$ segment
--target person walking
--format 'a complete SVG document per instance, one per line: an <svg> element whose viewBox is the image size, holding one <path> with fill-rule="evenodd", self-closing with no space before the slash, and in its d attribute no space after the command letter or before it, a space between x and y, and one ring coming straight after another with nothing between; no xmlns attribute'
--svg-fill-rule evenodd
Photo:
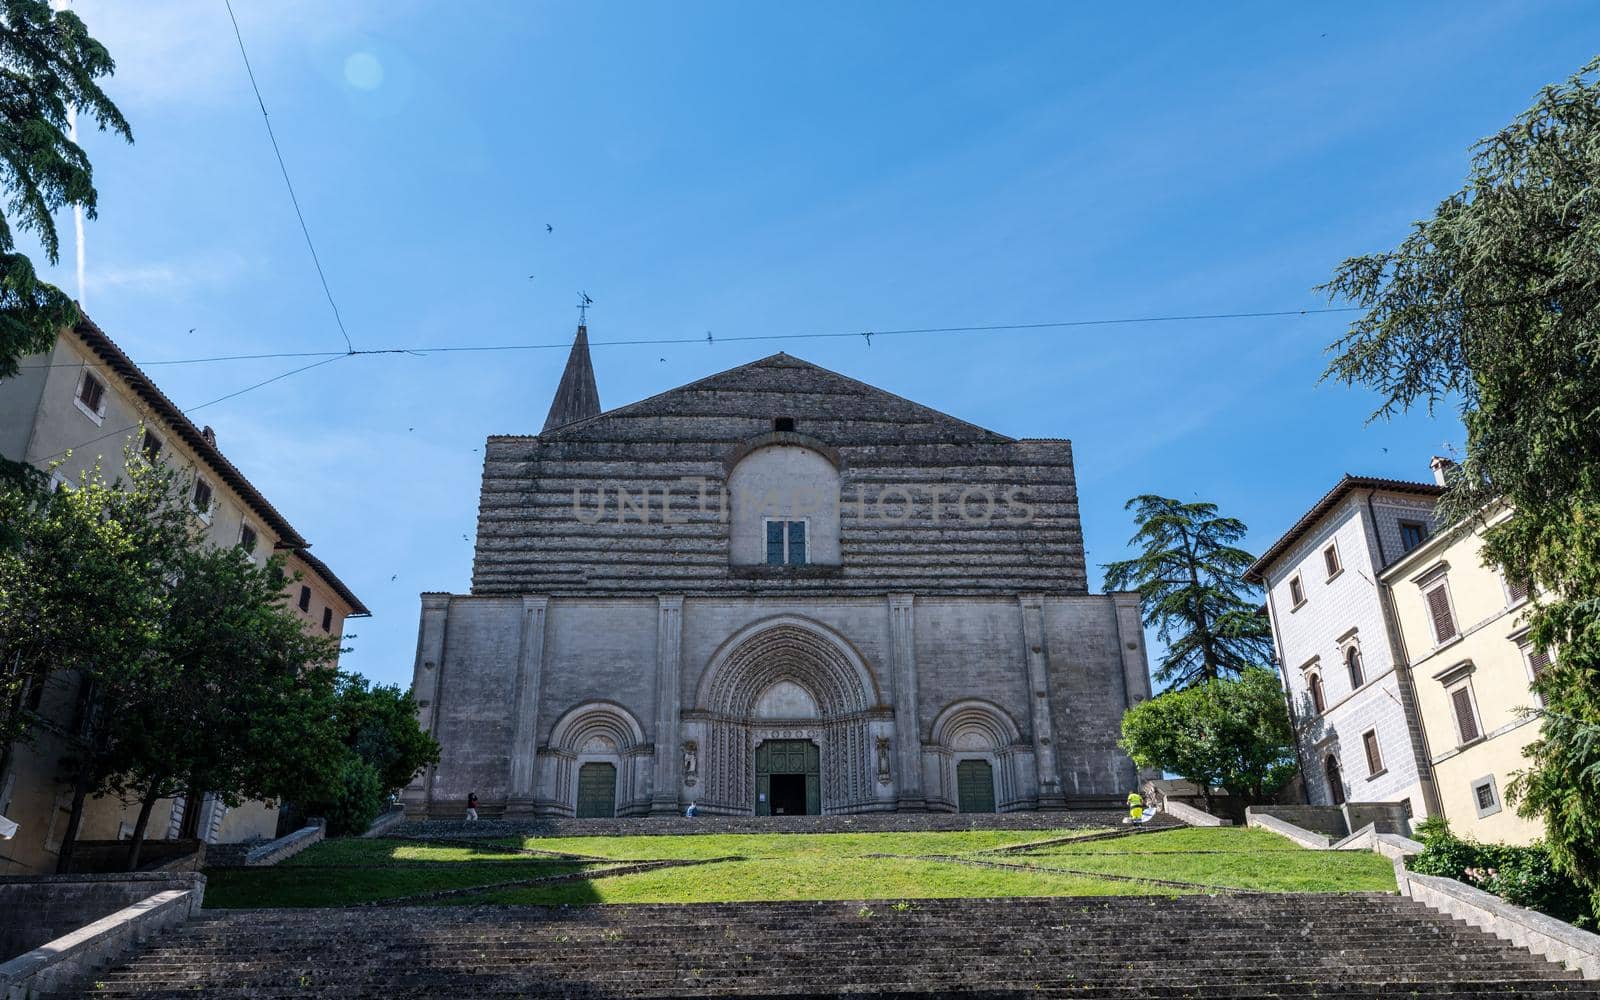
<svg viewBox="0 0 1600 1000"><path fill-rule="evenodd" d="M478 798L475 791L469 793L467 801L467 821L478 821L477 805L478 807Z"/></svg>

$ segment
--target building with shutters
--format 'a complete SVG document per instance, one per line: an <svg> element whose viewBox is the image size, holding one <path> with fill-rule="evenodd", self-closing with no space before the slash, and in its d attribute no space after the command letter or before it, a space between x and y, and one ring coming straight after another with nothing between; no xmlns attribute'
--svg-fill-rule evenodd
<svg viewBox="0 0 1600 1000"><path fill-rule="evenodd" d="M325 563L310 553L309 543L220 449L213 428L196 426L106 334L87 318L60 334L51 351L22 359L18 375L0 382L0 457L30 464L51 475L52 488L68 488L98 465L109 480L126 467L126 457L165 462L194 475L190 504L210 544L242 547L259 563L276 553L285 556L288 600L308 629L340 635L348 618L369 615L366 607ZM0 813L22 825L15 838L0 842L0 873L53 870L70 813L72 794L61 762L71 756L73 730L82 713L82 677L61 671L23 696L49 722L31 743L18 745L0 773ZM183 798L158 802L149 827L149 837L188 835L215 844L275 836L279 809L257 800L233 808L208 795L196 810L186 810ZM105 796L87 801L78 836L85 840L123 839L133 829L139 804Z"/></svg>
<svg viewBox="0 0 1600 1000"><path fill-rule="evenodd" d="M1150 695L1138 595L1088 593L1070 441L1005 437L781 352L621 408L601 410L585 329L581 326L542 431L487 439L471 592L423 594L413 686L423 726L440 741L443 756L404 792L411 815L457 817L474 791L485 816L602 816L681 812L754 815L912 810L1020 811L1119 801L1136 784L1135 766L1116 746L1123 710Z"/></svg>
<svg viewBox="0 0 1600 1000"><path fill-rule="evenodd" d="M1424 742L1443 813L1456 833L1484 841L1528 844L1543 834L1540 822L1518 816L1505 797L1512 775L1527 765L1523 750L1539 733L1538 719L1523 710L1538 703L1529 683L1549 661L1549 651L1532 647L1527 635L1528 588L1482 563L1482 529L1458 532L1442 531L1389 566L1380 578L1394 608L1402 654L1415 689ZM1495 524L1510 514L1505 509L1488 515L1485 524Z"/></svg>
<svg viewBox="0 0 1600 1000"><path fill-rule="evenodd" d="M1249 568L1245 577L1264 588L1307 797L1312 804L1335 805L1345 802L1403 802L1415 817L1439 812L1419 712L1394 617L1378 581L1386 569L1425 545L1436 529L1434 507L1444 488L1439 484L1345 475Z"/></svg>

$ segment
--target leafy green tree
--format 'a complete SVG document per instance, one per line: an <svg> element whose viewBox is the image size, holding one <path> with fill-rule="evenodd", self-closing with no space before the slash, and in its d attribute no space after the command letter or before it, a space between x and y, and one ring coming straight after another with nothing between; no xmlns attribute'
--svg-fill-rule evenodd
<svg viewBox="0 0 1600 1000"><path fill-rule="evenodd" d="M1248 530L1239 520L1220 516L1214 503L1188 502L1147 494L1130 499L1125 509L1134 510L1138 530L1128 543L1140 549L1139 556L1105 565L1105 588L1141 592L1144 625L1155 628L1166 649L1155 674L1158 682L1179 687L1236 673L1271 661L1271 630L1253 589L1241 577L1254 558L1236 544Z"/></svg>
<svg viewBox="0 0 1600 1000"><path fill-rule="evenodd" d="M79 206L93 219L98 201L87 153L70 138L69 108L94 119L102 131L109 130L132 142L131 127L97 81L114 73L115 63L106 48L91 36L82 20L70 10L54 11L47 0L0 0L0 184L9 200L0 217L0 379L16 374L18 357L48 349L62 327L71 325L79 317L74 303L57 288L39 280L28 257L15 251L15 229L33 233L52 265L59 260L59 240L53 214L67 206Z"/></svg>
<svg viewBox="0 0 1600 1000"><path fill-rule="evenodd" d="M1130 708L1123 716L1121 745L1140 768L1154 768L1175 774L1200 786L1209 810L1213 804L1213 789L1220 787L1248 802L1261 802L1287 782L1297 770L1293 736L1277 674L1263 667L1248 667L1238 677L1204 681L1189 688L1170 691Z"/></svg>
<svg viewBox="0 0 1600 1000"><path fill-rule="evenodd" d="M1513 514L1485 532L1484 558L1511 578L1531 583L1536 600L1530 617L1532 641L1554 651L1556 660L1534 683L1544 703L1541 735L1527 749L1531 765L1511 787L1520 813L1544 821L1553 860L1600 899L1600 684L1600 419L1600 115L1600 59L1564 82L1542 90L1529 110L1472 149L1468 178L1393 249L1342 262L1323 290L1364 310L1337 344L1325 377L1375 390L1381 398L1374 417L1389 416L1419 404L1458 406L1467 430L1466 456L1441 505L1441 515L1464 531L1478 526L1492 503L1505 502Z"/></svg>
<svg viewBox="0 0 1600 1000"><path fill-rule="evenodd" d="M410 692L393 685L372 685L360 675L340 672L333 700L333 719L338 752L324 755L301 795L293 797L306 815L323 815L331 835L361 833L382 810L387 795L407 785L421 768L438 762L441 750L437 742L417 724L417 706Z"/></svg>
<svg viewBox="0 0 1600 1000"><path fill-rule="evenodd" d="M17 526L21 544L0 551L0 647L6 659L5 700L0 722L0 750L8 758L16 741L27 739L42 726L53 727L72 747L67 780L73 789L72 806L60 859L66 872L84 802L127 752L128 720L142 693L159 682L161 624L171 609L169 579L185 549L194 543L194 515L172 502L173 474L163 467L150 465L129 454L126 480L108 481L97 465L75 485L42 494L10 481L0 486L0 516ZM77 687L77 708L70 718L47 718L32 695L57 676Z"/></svg>
<svg viewBox="0 0 1600 1000"><path fill-rule="evenodd" d="M332 670L319 666L338 658L338 639L310 632L288 606L281 556L259 566L239 548L220 548L200 542L181 552L173 567L170 606L156 646L161 668L130 710L118 768L96 791L137 796L142 805L130 843L128 866L135 869L154 803L182 791L195 804L208 792L233 807L245 799L275 798L293 783L293 773L305 747L332 740L333 717L327 701L306 695L332 688ZM261 739L270 730L276 737L286 727L296 731L285 748Z"/></svg>

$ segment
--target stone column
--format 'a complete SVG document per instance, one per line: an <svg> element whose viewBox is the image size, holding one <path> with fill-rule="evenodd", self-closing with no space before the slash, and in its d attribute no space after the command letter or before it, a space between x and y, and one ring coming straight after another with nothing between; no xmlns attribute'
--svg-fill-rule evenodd
<svg viewBox="0 0 1600 1000"><path fill-rule="evenodd" d="M920 811L926 808L922 777L920 726L918 707L918 686L914 634L914 596L910 594L889 594L888 599L890 622L890 650L894 685L896 766L893 778L897 791L897 809L904 811Z"/></svg>
<svg viewBox="0 0 1600 1000"><path fill-rule="evenodd" d="M436 736L438 713L438 700L448 614L451 595L444 593L423 593L421 597L421 608L412 692L418 706L418 725L425 732ZM401 793L408 815L426 815L436 766L428 766Z"/></svg>
<svg viewBox="0 0 1600 1000"><path fill-rule="evenodd" d="M521 609L518 669L513 712L513 734L510 756L510 773L506 811L507 817L532 815L537 776L536 763L538 714L546 636L546 623L549 599L544 596L523 596Z"/></svg>
<svg viewBox="0 0 1600 1000"><path fill-rule="evenodd" d="M1036 767L1039 790L1039 807L1044 808L1065 808L1065 800L1061 789L1054 745L1048 665L1043 621L1042 596L1035 594L1019 595L1023 629L1029 698L1032 708L1031 716Z"/></svg>
<svg viewBox="0 0 1600 1000"><path fill-rule="evenodd" d="M655 751L654 774L651 808L652 814L674 814L678 812L682 765L679 739L681 638L683 599L682 595L659 595L658 600L658 638L656 680L656 709L653 738Z"/></svg>

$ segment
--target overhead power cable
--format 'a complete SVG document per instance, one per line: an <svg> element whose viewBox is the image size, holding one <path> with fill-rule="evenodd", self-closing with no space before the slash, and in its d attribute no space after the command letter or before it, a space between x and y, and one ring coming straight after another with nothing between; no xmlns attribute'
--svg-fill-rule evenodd
<svg viewBox="0 0 1600 1000"><path fill-rule="evenodd" d="M884 336L995 333L1119 325L1276 318L1359 311L1359 307L1326 307L1318 308L1248 312L1087 319L1014 324L811 332L773 334L716 336L713 343L880 337ZM394 354L411 354L421 356L438 353L460 353L570 349L573 343L569 339L555 342L519 344L420 346L341 351L277 352L226 355L142 362L141 367L170 366L252 360L266 360ZM706 344L708 337L697 337L590 340L590 347L651 346ZM74 367L76 362L18 366L24 368Z"/></svg>
<svg viewBox="0 0 1600 1000"><path fill-rule="evenodd" d="M249 59L236 16L231 5L231 0L224 0L233 27L249 80L263 115L264 124L301 229L321 284L337 325L347 345L347 350L353 350L353 345L344 324L319 258L267 111Z"/></svg>
<svg viewBox="0 0 1600 1000"><path fill-rule="evenodd" d="M198 411L238 397L276 382L333 362L349 356L341 353L279 374L227 394L182 410L184 415L188 416ZM99 435L36 461L40 463L48 463L63 457L68 453L109 438L121 435L138 428L143 422L142 420Z"/></svg>

